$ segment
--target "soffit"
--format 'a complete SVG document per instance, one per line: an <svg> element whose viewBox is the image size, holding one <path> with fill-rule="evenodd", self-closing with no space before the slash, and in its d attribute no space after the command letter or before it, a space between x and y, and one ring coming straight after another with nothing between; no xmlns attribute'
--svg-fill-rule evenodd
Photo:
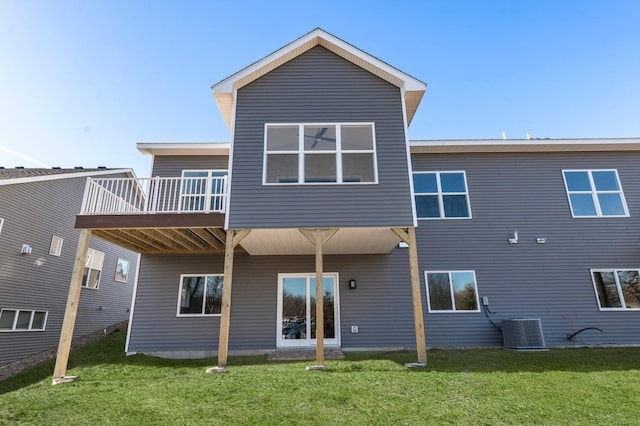
<svg viewBox="0 0 640 426"><path fill-rule="evenodd" d="M584 138L582 139L524 139L516 140L512 139L506 140L499 139L485 140L413 140L409 142L411 154L428 153L496 153L525 152L591 152L614 151L640 151L640 138Z"/></svg>
<svg viewBox="0 0 640 426"><path fill-rule="evenodd" d="M230 143L138 143L137 148L141 153L151 155L228 155Z"/></svg>
<svg viewBox="0 0 640 426"><path fill-rule="evenodd" d="M397 246L400 241L399 237L388 228L340 228L337 232L323 247L323 254L378 254L389 253ZM252 229L251 233L241 241L241 246L251 255L312 255L316 252L312 243L297 229Z"/></svg>
<svg viewBox="0 0 640 426"><path fill-rule="evenodd" d="M404 90L408 125L413 117L424 92L426 88L426 84L330 34L318 28L240 71L212 86L214 96L229 129L231 131L233 107L233 98L235 91L241 88L314 47L319 45L392 84Z"/></svg>

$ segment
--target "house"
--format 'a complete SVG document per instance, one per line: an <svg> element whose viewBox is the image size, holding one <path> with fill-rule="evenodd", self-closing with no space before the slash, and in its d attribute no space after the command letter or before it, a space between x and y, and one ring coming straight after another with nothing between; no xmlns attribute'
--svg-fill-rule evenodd
<svg viewBox="0 0 640 426"><path fill-rule="evenodd" d="M144 195L133 191L141 182L119 189L96 181L75 226L142 254L125 351L171 357L219 356L216 371L225 371L228 353L252 353L304 347L316 349L316 367L323 367L325 345L349 350L411 348L416 350L418 367L426 364L426 347L500 347L509 338L535 333L534 347L640 343L640 246L639 139L503 140L408 140L408 129L426 88L424 83L318 28L211 87L231 135L230 144L140 143L138 149L152 158L152 178L143 182ZM132 208L127 214L93 200L127 197ZM62 366L53 377L65 378Z"/></svg>
<svg viewBox="0 0 640 426"><path fill-rule="evenodd" d="M59 340L79 233L74 227L75 216L81 207L88 177L113 179L133 177L131 170L93 169L34 169L22 168L8 169L0 168L0 367L31 355L55 347ZM137 266L138 254L121 247L93 237L89 242L88 257L81 271L81 292L73 336L79 337L128 319Z"/></svg>

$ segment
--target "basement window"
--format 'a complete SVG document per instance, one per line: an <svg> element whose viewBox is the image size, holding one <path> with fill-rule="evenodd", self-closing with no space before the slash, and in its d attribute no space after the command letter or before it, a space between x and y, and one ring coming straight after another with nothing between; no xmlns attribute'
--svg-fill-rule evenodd
<svg viewBox="0 0 640 426"><path fill-rule="evenodd" d="M180 285L177 316L209 316L221 314L223 283L223 275L208 275L182 274L180 280Z"/></svg>
<svg viewBox="0 0 640 426"><path fill-rule="evenodd" d="M426 290L428 307L430 312L480 312L476 280L474 271L426 271Z"/></svg>
<svg viewBox="0 0 640 426"><path fill-rule="evenodd" d="M609 270L591 270L594 287L600 310L636 310L640 309L640 270L636 269L613 269Z"/></svg>
<svg viewBox="0 0 640 426"><path fill-rule="evenodd" d="M89 248L82 281L82 287L94 289L98 289L104 258L104 253L100 251Z"/></svg>
<svg viewBox="0 0 640 426"><path fill-rule="evenodd" d="M45 330L48 312L44 311L30 310L8 309L0 309L0 332L23 331L41 331Z"/></svg>

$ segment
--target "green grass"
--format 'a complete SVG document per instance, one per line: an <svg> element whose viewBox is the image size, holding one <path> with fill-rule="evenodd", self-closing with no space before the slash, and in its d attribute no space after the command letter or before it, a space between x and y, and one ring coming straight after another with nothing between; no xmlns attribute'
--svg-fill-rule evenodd
<svg viewBox="0 0 640 426"><path fill-rule="evenodd" d="M268 362L265 357L231 357L227 374L205 374L205 368L215 365L215 359L197 360L167 360L139 355L128 357L123 356L124 331L71 353L68 374L80 376L77 382L51 386L52 361L0 383L0 424L71 425L249 425L253 424L276 425L323 424L373 425L460 424L486 425L541 424L592 424L605 425L640 424L640 348L600 348L551 350L547 352L516 352L501 350L434 350L429 352L429 365L425 370L406 369L403 363L416 361L413 352L347 353L347 360L327 361L327 371L305 371L312 362Z"/></svg>

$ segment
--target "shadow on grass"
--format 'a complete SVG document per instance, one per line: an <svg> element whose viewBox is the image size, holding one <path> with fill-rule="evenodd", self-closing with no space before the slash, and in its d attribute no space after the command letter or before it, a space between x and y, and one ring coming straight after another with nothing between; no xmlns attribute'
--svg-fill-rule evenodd
<svg viewBox="0 0 640 426"><path fill-rule="evenodd" d="M416 362L414 351L365 352L346 352L344 360L328 361L328 368L323 373L337 374L358 371L383 371L421 374L437 372L457 373L484 373L501 372L508 373L560 371L583 373L603 371L623 371L640 369L640 347L556 349L539 352L517 352L498 349L432 350L428 351L428 364L426 368L404 369L406 363ZM100 365L153 367L170 369L189 368L204 369L216 365L218 359L214 358L175 360L142 355L125 356L123 349L127 331L119 331L89 345L72 351L69 361L68 370L78 367L88 367ZM51 382L55 360L51 360L0 382L0 394L13 391L43 382L49 386ZM261 356L229 357L229 369L244 366L292 364L291 368L307 364L311 365L313 361L267 361L267 355ZM392 363L384 366L374 361L388 361Z"/></svg>

